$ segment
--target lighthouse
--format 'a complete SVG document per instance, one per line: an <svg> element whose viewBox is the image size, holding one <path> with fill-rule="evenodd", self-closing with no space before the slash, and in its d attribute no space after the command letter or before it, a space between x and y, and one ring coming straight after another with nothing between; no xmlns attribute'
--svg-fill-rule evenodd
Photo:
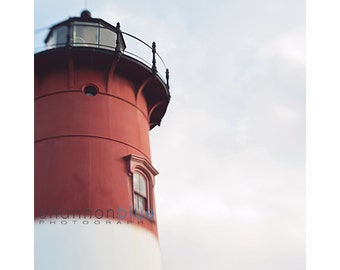
<svg viewBox="0 0 340 270"><path fill-rule="evenodd" d="M150 151L149 132L161 123L170 101L168 69L164 68L164 73L160 72L159 64L165 64L156 49L156 43L149 44L131 34L122 31L120 24L113 25L99 18L93 18L90 12L86 10L78 17L72 17L51 27L45 41L45 49L34 54L34 109L35 119L34 182L35 270L114 269L140 269L157 270L161 269L161 263L154 188L158 172L152 163ZM135 54L129 51L127 39L134 40L147 48L149 52L148 56Z"/></svg>

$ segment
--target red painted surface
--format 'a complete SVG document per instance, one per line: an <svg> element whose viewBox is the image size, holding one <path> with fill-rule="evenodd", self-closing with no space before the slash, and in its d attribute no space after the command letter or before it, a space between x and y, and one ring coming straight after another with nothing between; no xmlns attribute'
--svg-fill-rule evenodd
<svg viewBox="0 0 340 270"><path fill-rule="evenodd" d="M133 207L133 197L132 178L129 174L124 157L131 154L144 158L151 164L149 137L149 129L163 117L169 100L162 82L157 77L153 77L151 72L147 67L123 57L118 58L111 52L89 49L69 49L63 48L48 51L35 55L35 218L39 218L43 212L50 211L69 213L75 209L82 211L89 210L94 214L97 209L101 209L104 213L109 209L113 209L116 217L119 208L126 210L128 215L126 220L130 219L129 209ZM91 97L84 94L82 89L89 84L94 85L100 90L96 96ZM157 221L151 222L145 218L139 225L148 229L157 235ZM155 212L155 198L151 195L151 203ZM132 214L132 222L138 224L138 219ZM153 186L150 193L153 194Z"/></svg>

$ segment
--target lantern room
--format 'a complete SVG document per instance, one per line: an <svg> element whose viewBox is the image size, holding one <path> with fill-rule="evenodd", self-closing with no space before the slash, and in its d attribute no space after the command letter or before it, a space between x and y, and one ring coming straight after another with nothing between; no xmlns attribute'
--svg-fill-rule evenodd
<svg viewBox="0 0 340 270"><path fill-rule="evenodd" d="M82 12L80 17L74 17L53 26L50 31L45 40L46 45L46 49L50 49L68 46L77 47L86 47L101 48L109 50L115 50L124 51L126 47L122 34L119 28L119 24L115 27L101 19L92 18L89 11L86 10Z"/></svg>

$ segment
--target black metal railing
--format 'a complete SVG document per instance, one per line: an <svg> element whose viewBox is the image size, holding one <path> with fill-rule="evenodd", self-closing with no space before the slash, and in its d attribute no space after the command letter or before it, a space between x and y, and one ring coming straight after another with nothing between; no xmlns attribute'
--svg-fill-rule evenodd
<svg viewBox="0 0 340 270"><path fill-rule="evenodd" d="M139 45L141 44L146 48L152 53L151 63L139 55L144 55L144 53L138 54L134 52L133 51L134 48L137 52L138 51L136 46L133 47L131 45L134 43L128 42L128 43L130 47L132 47L132 51L128 50L125 50L124 53L136 58L148 65L152 70L154 74L164 74L165 76L166 77L161 76L164 81L166 81L167 86L169 87L169 71L164 61L156 49L156 44L154 41L151 46L142 40L135 36L126 32L121 32L125 40L127 37L131 40L133 40L139 42L133 45ZM157 65L160 61L161 65Z"/></svg>

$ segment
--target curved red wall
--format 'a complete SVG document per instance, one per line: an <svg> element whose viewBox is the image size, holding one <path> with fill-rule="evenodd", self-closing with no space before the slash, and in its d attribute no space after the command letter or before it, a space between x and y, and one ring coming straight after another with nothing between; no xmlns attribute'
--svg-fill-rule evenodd
<svg viewBox="0 0 340 270"><path fill-rule="evenodd" d="M124 157L131 154L144 158L151 164L149 139L150 119L149 113L152 105L145 96L139 82L144 80L139 78L131 79L119 74L119 59L113 58L109 60L101 55L94 60L85 61L76 54L64 51L60 53L56 52L46 55L36 56L35 75L35 218L39 218L44 212L52 210L62 212L74 210L91 210L93 214L98 209L106 210L113 209L116 217L118 208L128 210L133 207L133 194L132 179L129 175ZM133 222L150 230L157 235L156 215L153 222L145 218L138 224L136 216L132 215ZM94 85L100 90L96 96L86 96L83 91L84 87L89 84ZM151 202L155 214L155 200L152 187Z"/></svg>

